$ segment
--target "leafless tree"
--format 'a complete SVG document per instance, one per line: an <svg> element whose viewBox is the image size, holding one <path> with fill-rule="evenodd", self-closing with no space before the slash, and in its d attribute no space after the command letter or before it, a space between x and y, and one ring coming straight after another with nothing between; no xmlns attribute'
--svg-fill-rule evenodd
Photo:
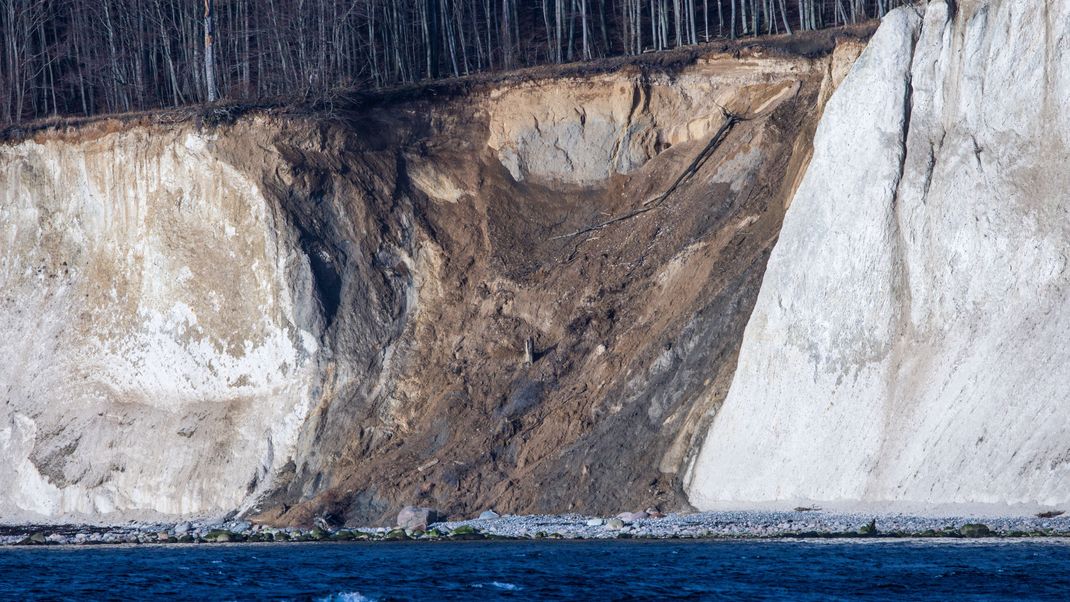
<svg viewBox="0 0 1070 602"><path fill-rule="evenodd" d="M235 100L294 95L324 95L336 88L376 88L419 80L491 70L659 50L717 38L802 31L857 22L885 14L906 0L701 0L560 0L202 0L0 0L0 125L51 115L92 114L211 101L224 97Z"/></svg>

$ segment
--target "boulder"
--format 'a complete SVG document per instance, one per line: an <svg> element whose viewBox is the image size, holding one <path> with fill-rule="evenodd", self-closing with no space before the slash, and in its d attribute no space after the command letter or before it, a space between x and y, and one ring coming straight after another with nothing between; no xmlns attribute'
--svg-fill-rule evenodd
<svg viewBox="0 0 1070 602"><path fill-rule="evenodd" d="M991 536L994 534L987 525L978 523L970 523L962 526L959 530L960 534L965 537L986 537Z"/></svg>
<svg viewBox="0 0 1070 602"><path fill-rule="evenodd" d="M344 527L344 519L337 515L329 513L319 516L315 520L313 525L325 531L331 532L336 531Z"/></svg>
<svg viewBox="0 0 1070 602"><path fill-rule="evenodd" d="M450 531L449 535L451 538L462 539L483 539L484 535L471 525L462 525Z"/></svg>
<svg viewBox="0 0 1070 602"><path fill-rule="evenodd" d="M231 542L234 538L231 532L224 530L212 530L203 537L206 542L215 543L224 543Z"/></svg>
<svg viewBox="0 0 1070 602"><path fill-rule="evenodd" d="M622 512L615 517L627 524L640 520L649 518L649 514L645 512L639 511L641 512Z"/></svg>
<svg viewBox="0 0 1070 602"><path fill-rule="evenodd" d="M480 514L478 518L482 520L490 520L500 518L500 514L499 514L493 510L489 509L484 511Z"/></svg>
<svg viewBox="0 0 1070 602"><path fill-rule="evenodd" d="M434 509L422 507L406 506L399 513L397 519L397 527L409 530L419 530L426 531L429 525L433 523L442 521L444 517L440 512Z"/></svg>
<svg viewBox="0 0 1070 602"><path fill-rule="evenodd" d="M37 532L32 534L28 537L22 540L21 544L25 545L29 544L40 545L47 543L46 536L42 533Z"/></svg>
<svg viewBox="0 0 1070 602"><path fill-rule="evenodd" d="M233 533L246 533L251 529L252 525L250 522L244 521L231 521L223 525L225 529Z"/></svg>
<svg viewBox="0 0 1070 602"><path fill-rule="evenodd" d="M592 518L586 521L587 526L595 527L596 526L602 526L605 521L600 518Z"/></svg>
<svg viewBox="0 0 1070 602"><path fill-rule="evenodd" d="M624 527L624 523L622 519L618 518L612 518L607 520L605 524L607 529L612 530L619 530Z"/></svg>

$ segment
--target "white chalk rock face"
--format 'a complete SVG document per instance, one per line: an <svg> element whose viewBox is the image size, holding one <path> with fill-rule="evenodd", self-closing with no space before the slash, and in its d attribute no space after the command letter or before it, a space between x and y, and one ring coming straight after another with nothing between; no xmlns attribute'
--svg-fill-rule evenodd
<svg viewBox="0 0 1070 602"><path fill-rule="evenodd" d="M107 519L162 514L208 514L238 509L268 484L287 456L307 412L309 375L317 351L316 338L294 324L293 274L306 269L287 250L293 247L255 184L212 154L212 140L193 134L151 132L138 128L85 141L25 142L0 148L0 415L0 519L12 521L81 516Z"/></svg>
<svg viewBox="0 0 1070 602"><path fill-rule="evenodd" d="M934 0L918 15L912 8L891 12L828 105L816 135L812 162L789 210L744 338L735 379L693 467L688 486L692 503L701 508L793 500L879 504L989 504L1000 507L1070 504L1070 111L1070 0L959 1L956 9Z"/></svg>

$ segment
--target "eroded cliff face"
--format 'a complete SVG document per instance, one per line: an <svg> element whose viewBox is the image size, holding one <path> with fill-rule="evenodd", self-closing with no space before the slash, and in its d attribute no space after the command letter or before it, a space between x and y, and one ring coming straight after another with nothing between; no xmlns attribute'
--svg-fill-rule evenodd
<svg viewBox="0 0 1070 602"><path fill-rule="evenodd" d="M681 66L642 62L592 74L538 76L483 84L442 101L423 96L304 117L261 113L218 127L109 120L0 145L0 396L0 519L117 521L142 516L244 514L275 523L306 523L326 513L351 522L384 521L406 503L423 503L460 515L494 506L503 512L611 511L654 504L684 506L678 473L704 432L709 413L722 399L769 251L809 154L812 132L826 99L863 46L851 35L822 33L808 42L808 57L762 43L700 57Z"/></svg>
<svg viewBox="0 0 1070 602"><path fill-rule="evenodd" d="M949 504L1028 512L1037 506L1070 504L1070 416L1067 412L1070 320L1070 272L1067 265L1070 116L1070 2L990 0L933 2L890 14L829 104L816 135L812 162L787 215L745 336L735 379L694 466L689 485L692 502L704 508L765 502L805 501L917 508Z"/></svg>

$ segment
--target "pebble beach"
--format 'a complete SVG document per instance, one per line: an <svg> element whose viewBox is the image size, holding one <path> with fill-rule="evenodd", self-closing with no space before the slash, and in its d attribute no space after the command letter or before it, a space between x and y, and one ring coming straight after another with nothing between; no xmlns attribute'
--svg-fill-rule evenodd
<svg viewBox="0 0 1070 602"><path fill-rule="evenodd" d="M656 515L637 512L605 517L575 514L502 516L486 511L481 518L430 523L426 530L376 527L273 528L242 521L208 521L197 523L132 523L120 526L42 525L0 526L0 545L186 544L252 542L351 541L425 541L467 539L559 539L576 540L625 538L646 539L891 538L897 537L984 538L1070 537L1070 516L1024 517L938 517L891 514L836 513L817 510L792 511L730 511Z"/></svg>

